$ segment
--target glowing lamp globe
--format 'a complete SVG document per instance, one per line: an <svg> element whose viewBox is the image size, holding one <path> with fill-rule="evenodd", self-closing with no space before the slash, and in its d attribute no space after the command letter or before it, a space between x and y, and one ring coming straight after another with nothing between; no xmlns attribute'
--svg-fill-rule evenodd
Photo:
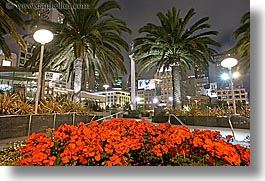
<svg viewBox="0 0 265 181"><path fill-rule="evenodd" d="M221 63L221 66L227 68L231 68L237 65L238 61L237 59L233 58L228 58L224 59Z"/></svg>
<svg viewBox="0 0 265 181"><path fill-rule="evenodd" d="M51 31L44 29L39 29L41 30L37 30L33 35L34 40L39 43L44 44L51 42L53 39L53 33Z"/></svg>
<svg viewBox="0 0 265 181"><path fill-rule="evenodd" d="M109 85L106 84L102 86L106 89L109 88Z"/></svg>

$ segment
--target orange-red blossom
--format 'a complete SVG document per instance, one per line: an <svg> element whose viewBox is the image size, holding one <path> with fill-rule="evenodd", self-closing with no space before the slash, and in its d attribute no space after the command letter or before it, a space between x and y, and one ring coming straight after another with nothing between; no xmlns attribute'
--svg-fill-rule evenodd
<svg viewBox="0 0 265 181"><path fill-rule="evenodd" d="M131 153L136 151L140 152L147 151L154 157L162 159L162 155L169 155L173 157L179 154L191 155L199 157L205 155L209 155L208 162L209 165L216 165L215 159L219 159L225 165L250 165L250 149L237 145L233 145L222 140L219 132L215 132L208 130L194 130L192 133L187 126L174 126L168 123L162 123L157 126L144 120L138 121L131 119L114 118L111 120L100 124L96 122L92 122L87 126L81 123L77 126L63 124L54 132L54 136L51 138L42 133L33 134L27 138L26 145L20 148L21 158L18 165L41 165L45 166L60 165L104 165L111 166L134 165Z"/></svg>

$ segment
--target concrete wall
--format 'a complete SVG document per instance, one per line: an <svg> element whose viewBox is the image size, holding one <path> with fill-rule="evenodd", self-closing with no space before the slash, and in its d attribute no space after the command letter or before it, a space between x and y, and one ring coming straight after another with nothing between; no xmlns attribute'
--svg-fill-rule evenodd
<svg viewBox="0 0 265 181"><path fill-rule="evenodd" d="M203 126L212 127L230 127L229 124L228 117L224 117L206 116L178 116L178 117L184 124L189 125ZM250 129L250 119L242 116L234 116L230 119L234 128L246 129ZM168 122L168 116L154 116L152 121L156 123L159 123ZM173 117L171 117L170 122L175 125L179 125L178 121Z"/></svg>
<svg viewBox="0 0 265 181"><path fill-rule="evenodd" d="M30 120L30 115L14 115L12 116L0 116L0 139L14 138L26 136L35 132L46 132L46 128L52 128L57 129L60 125L64 124L75 125L79 124L80 122L89 123L93 116L67 115L56 115L56 117L53 115L32 115ZM226 117L221 117L193 116L195 117L187 116L181 116L177 118L179 118L184 124L189 125L205 126L214 127L229 127L228 118ZM249 129L250 127L250 119L240 116L235 117L231 117L231 121L234 128ZM152 121L157 123L168 122L168 116L154 116ZM170 121L173 124L178 125L177 121L172 117ZM99 115L93 119L96 120L100 118Z"/></svg>
<svg viewBox="0 0 265 181"><path fill-rule="evenodd" d="M28 136L26 135L31 134L34 132L46 132L47 127L48 128L52 128L57 129L60 125L64 124L75 125L79 124L80 122L89 123L92 118L92 116L69 115L56 115L56 117L53 116L55 115L32 115L30 121L30 115L13 115L11 116L0 116L0 139L14 138L19 137ZM96 116L94 120L98 119L101 117Z"/></svg>

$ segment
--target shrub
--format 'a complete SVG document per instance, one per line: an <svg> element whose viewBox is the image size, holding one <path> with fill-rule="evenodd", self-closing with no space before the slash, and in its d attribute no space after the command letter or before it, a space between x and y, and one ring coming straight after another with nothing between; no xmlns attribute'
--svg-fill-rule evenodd
<svg viewBox="0 0 265 181"><path fill-rule="evenodd" d="M138 121L131 119L114 118L101 124L94 122L87 126L81 123L77 126L69 125L64 124L54 131L50 132L49 136L43 133L33 134L27 138L26 143L20 150L21 158L18 163L20 165L41 165L45 166L60 165L75 166L79 165L98 166L166 166L168 165L177 166L191 165L190 166L206 165L215 166L219 165L250 166L250 149L237 145L233 145L221 139L220 133L207 130L195 130L192 133L187 126L174 126L168 123L163 123L156 126L146 120Z"/></svg>
<svg viewBox="0 0 265 181"><path fill-rule="evenodd" d="M38 106L38 113L42 114L61 113L76 112L83 115L88 115L92 112L87 111L84 106L81 102L75 102L68 100L64 97L60 99L56 99L52 97L47 97L49 98L43 99L41 100L39 105ZM0 114L7 115L17 115L34 114L34 107L35 105L27 100L23 100L20 96L16 94L12 94L10 95L5 92L4 94L0 94Z"/></svg>

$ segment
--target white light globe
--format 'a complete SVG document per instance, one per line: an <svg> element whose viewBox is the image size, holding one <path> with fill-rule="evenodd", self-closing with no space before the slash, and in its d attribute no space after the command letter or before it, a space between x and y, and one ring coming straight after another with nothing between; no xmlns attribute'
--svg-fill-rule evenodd
<svg viewBox="0 0 265 181"><path fill-rule="evenodd" d="M153 100L153 103L156 104L159 102L158 98L155 97Z"/></svg>
<svg viewBox="0 0 265 181"><path fill-rule="evenodd" d="M240 75L239 72L234 72L232 76L233 78L237 78L241 76Z"/></svg>
<svg viewBox="0 0 265 181"><path fill-rule="evenodd" d="M171 97L168 97L169 101L172 102L173 101L173 97L169 96Z"/></svg>
<svg viewBox="0 0 265 181"><path fill-rule="evenodd" d="M39 43L44 44L48 43L53 40L53 33L51 31L44 29L39 29L41 30L37 30L33 35L34 40Z"/></svg>
<svg viewBox="0 0 265 181"><path fill-rule="evenodd" d="M228 80L230 78L228 74L226 73L225 73L221 75L221 78L224 80Z"/></svg>
<svg viewBox="0 0 265 181"><path fill-rule="evenodd" d="M106 84L102 86L106 89L109 88L109 85Z"/></svg>
<svg viewBox="0 0 265 181"><path fill-rule="evenodd" d="M228 58L224 59L221 63L221 66L227 68L231 68L237 65L238 61L237 59L233 58Z"/></svg>

